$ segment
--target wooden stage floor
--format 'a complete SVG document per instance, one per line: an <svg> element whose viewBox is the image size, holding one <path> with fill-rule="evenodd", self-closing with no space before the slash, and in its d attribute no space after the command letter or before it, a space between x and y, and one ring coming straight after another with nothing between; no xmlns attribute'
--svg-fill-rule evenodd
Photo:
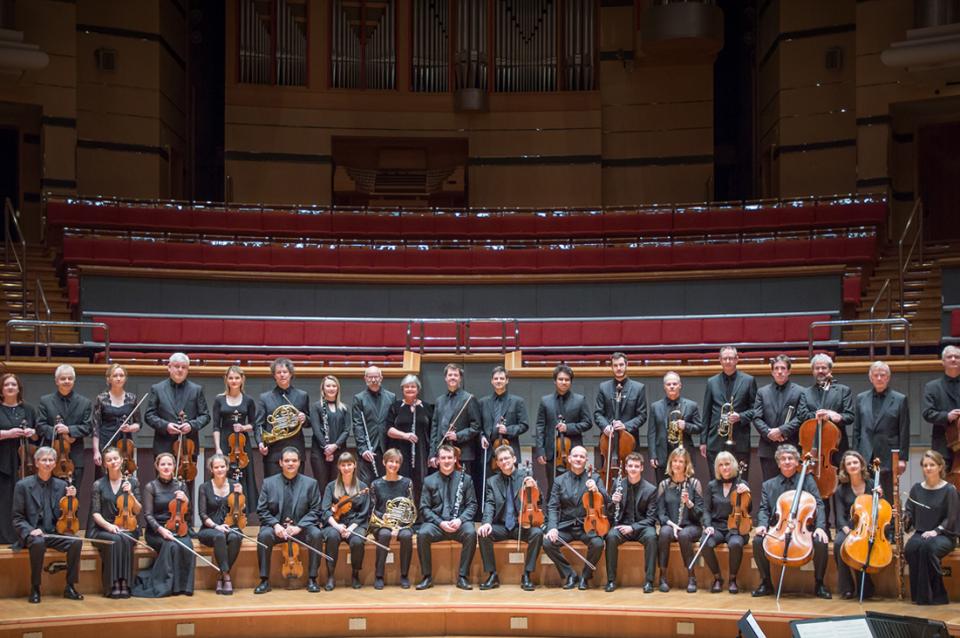
<svg viewBox="0 0 960 638"><path fill-rule="evenodd" d="M23 599L0 599L0 636L23 638L149 638L165 636L205 636L237 638L260 636L306 637L329 636L585 636L595 637L736 636L736 621L750 608L769 638L787 638L790 620L861 614L868 610L945 621L953 636L960 636L960 603L926 608L894 600L868 600L863 604L835 599L828 602L800 594L785 595L779 606L773 597L754 599L747 592L737 595L681 592L644 594L637 588L622 588L610 594L598 588L583 592L540 587L535 592L523 592L515 584L484 592L475 589L466 593L446 584L424 592L389 587L379 592L368 586L360 590L338 587L335 591L310 594L303 590L286 591L276 588L270 593L256 597L250 589L240 590L231 597L218 596L210 591L197 591L193 597L113 600L90 594L80 603L47 594L40 605L31 605Z"/></svg>

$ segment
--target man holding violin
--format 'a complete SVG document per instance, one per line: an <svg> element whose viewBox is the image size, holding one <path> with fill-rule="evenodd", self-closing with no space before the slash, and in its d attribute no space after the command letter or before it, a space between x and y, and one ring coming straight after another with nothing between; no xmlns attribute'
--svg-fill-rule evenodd
<svg viewBox="0 0 960 638"><path fill-rule="evenodd" d="M494 545L494 541L518 539L527 541L527 548L521 587L524 591L533 591L535 587L530 576L536 567L543 541L542 519L543 513L536 507L539 517L534 512L528 515L542 520L539 525L531 521L524 522L524 489L531 488L536 489L536 482L533 477L516 471L516 456L511 446L503 445L495 449L496 460L500 473L488 478L481 524L477 531L484 571L488 572L488 577L480 586L481 591L499 587L500 583L497 572ZM539 505L539 490L535 491L538 501L531 504L531 508Z"/></svg>
<svg viewBox="0 0 960 638"><path fill-rule="evenodd" d="M643 588L643 593L653 593L657 562L658 536L656 527L657 517L657 488L642 477L644 456L635 451L626 457L625 462L626 478L620 477L614 484L614 492L606 509L611 521L611 528L605 539L606 549L607 583L604 591L613 592L616 588L616 580L619 546L631 540L643 544L645 561L645 582Z"/></svg>
<svg viewBox="0 0 960 638"><path fill-rule="evenodd" d="M753 597L767 596L775 593L771 577L770 560L765 552L763 541L765 535L790 513L791 502L780 502L781 495L792 490L801 489L814 497L816 504L816 510L813 522L814 529L812 542L815 579L815 595L820 598L827 599L833 598L824 583L828 557L828 538L824 507L817 486L812 475L805 474L803 486L798 486L800 455L794 445L784 444L778 447L775 456L780 471L778 475L764 482L762 486L760 507L755 520L757 525L753 542L753 556L762 580L758 588L752 592Z"/></svg>
<svg viewBox="0 0 960 638"><path fill-rule="evenodd" d="M589 589L593 571L603 552L605 538L593 531L585 531L585 519L588 514L583 505L583 497L588 491L597 494L598 505L604 508L610 500L597 474L586 471L587 451L582 445L571 448L569 456L569 470L556 478L551 491L547 512L547 531L545 535L544 552L551 558L564 582L563 589ZM579 579L562 552L563 547L573 540L579 540L587 546L587 552L583 570Z"/></svg>
<svg viewBox="0 0 960 638"><path fill-rule="evenodd" d="M527 409L523 399L508 392L509 378L507 371L503 366L497 366L492 371L491 382L494 392L480 399L480 412L483 436L485 440L484 446L494 445L498 440L505 440L514 451L515 460L520 457L519 437L528 431L529 427Z"/></svg>
<svg viewBox="0 0 960 638"><path fill-rule="evenodd" d="M39 434L55 448L57 439L63 437L70 446L69 459L73 466L71 481L78 485L83 475L84 457L83 438L93 433L92 415L93 411L92 403L88 398L74 392L76 373L72 366L64 364L57 367L55 374L56 392L42 396L38 405L36 423Z"/></svg>
<svg viewBox="0 0 960 638"><path fill-rule="evenodd" d="M551 494L555 474L558 475L568 470L561 458L576 446L582 445L582 434L592 428L592 420L583 395L571 391L574 374L572 368L564 364L554 367L553 374L555 393L542 396L538 409L535 446L533 455L540 465L551 465L546 468L547 488ZM560 442L565 443L565 449L557 449Z"/></svg>
<svg viewBox="0 0 960 638"><path fill-rule="evenodd" d="M643 383L627 378L628 364L627 356L621 352L615 352L611 357L611 367L613 378L602 382L598 389L594 419L597 426L602 432L602 436L609 439L614 432L625 432L637 439L639 430L647 422L647 405L646 390ZM619 460L615 465L619 466Z"/></svg>
<svg viewBox="0 0 960 638"><path fill-rule="evenodd" d="M40 587L45 552L47 547L66 553L67 563L66 586L62 597L73 600L82 600L83 596L73 587L79 578L79 568L82 543L79 537L75 540L60 538L48 538L44 535L57 533L56 522L62 516L61 500L66 497L76 497L77 491L75 486L53 476L57 453L52 447L39 447L34 456L38 474L21 479L15 486L13 505L13 523L19 537L19 541L11 547L15 550L25 548L29 549L31 573L31 593L27 600L31 603L41 602Z"/></svg>

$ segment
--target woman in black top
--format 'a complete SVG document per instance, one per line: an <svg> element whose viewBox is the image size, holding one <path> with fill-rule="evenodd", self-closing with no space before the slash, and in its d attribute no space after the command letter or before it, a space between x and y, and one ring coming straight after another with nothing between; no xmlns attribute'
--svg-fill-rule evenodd
<svg viewBox="0 0 960 638"><path fill-rule="evenodd" d="M944 586L941 559L955 549L960 523L960 498L954 486L944 480L946 470L943 456L934 450L927 450L921 460L924 480L911 488L905 507L904 524L906 529L913 527L915 532L906 543L904 553L909 566L911 598L915 604L949 604L948 594Z"/></svg>
<svg viewBox="0 0 960 638"><path fill-rule="evenodd" d="M704 533L706 537L704 541L703 558L714 576L714 582L711 588L712 593L722 592L723 581L714 547L725 542L728 546L729 558L729 584L728 591L732 594L738 594L737 575L742 561L743 549L746 539L739 531L729 529L728 520L733 511L732 494L750 494L750 488L746 481L739 477L739 467L736 457L731 453L724 451L718 454L714 462L715 478L708 483L704 496Z"/></svg>
<svg viewBox="0 0 960 638"><path fill-rule="evenodd" d="M870 478L870 470L861 454L854 450L848 450L841 457L838 475L839 484L834 496L836 500L835 512L837 529L834 544L834 556L837 567L838 584L843 599L852 599L859 596L860 573L853 575L850 569L842 559L841 549L852 528L851 509L858 496L871 494L875 486L874 480ZM868 574L864 583L864 598L870 598L873 594L874 588L871 578Z"/></svg>
<svg viewBox="0 0 960 638"><path fill-rule="evenodd" d="M216 585L216 594L233 595L233 588L231 578L229 573L240 552L242 537L232 530L226 519L229 508L230 494L243 492L242 484L227 477L229 467L227 457L219 453L214 455L206 462L211 478L200 486L198 498L198 511L202 527L198 533L198 539L203 545L214 548L215 561L221 572Z"/></svg>
<svg viewBox="0 0 960 638"><path fill-rule="evenodd" d="M139 485L136 476L124 476L122 472L123 460L119 451L111 445L102 451L102 464L106 473L94 483L91 494L90 519L86 526L86 535L90 538L111 541L113 545L95 544L101 556L103 594L111 598L130 598L130 584L133 578L135 539L140 537L140 527L128 532L115 523L119 510L117 502L119 497L126 492L131 512L139 509L141 497Z"/></svg>
<svg viewBox="0 0 960 638"><path fill-rule="evenodd" d="M690 564L694 554L693 545L700 537L703 512L702 485L694 476L694 468L689 454L685 448L679 447L671 452L667 460L668 475L658 486L657 514L661 525L658 543L658 556L661 570L659 590L666 593L670 589L667 578L667 571L670 554L670 546L672 542L678 542L685 567ZM697 592L697 583L693 570L688 570L687 593Z"/></svg>
<svg viewBox="0 0 960 638"><path fill-rule="evenodd" d="M95 474L98 479L104 475L102 449L108 444L115 447L119 439L129 437L140 430L140 419L139 410L130 417L137 404L137 394L124 391L127 378L127 373L121 365L114 363L108 367L105 375L108 389L98 394L93 404L92 418L93 422L93 459L96 467ZM120 426L130 415L129 421ZM121 434L116 434L119 428Z"/></svg>
<svg viewBox="0 0 960 638"><path fill-rule="evenodd" d="M403 461L398 473L412 479L415 502L419 502L420 491L429 469L426 462L430 455L430 425L433 414L432 406L423 402L420 397L422 386L416 375L409 374L403 378L401 384L401 396L389 408L386 419L387 431L387 447L398 449L402 454Z"/></svg>
<svg viewBox="0 0 960 638"><path fill-rule="evenodd" d="M397 448L390 448L383 454L384 476L373 481L371 488L372 497L370 529L377 541L383 545L389 546L392 539L397 539L400 547L400 587L406 589L410 587L408 576L412 555L413 523L416 517L416 503L413 499L413 482L409 478L400 476L399 472L403 462L403 455ZM382 589L384 585L384 570L388 551L378 546L376 553L375 589ZM411 521L405 523L392 520L386 516L387 504L394 500L393 510L399 511L396 506L400 505L405 508Z"/></svg>
<svg viewBox="0 0 960 638"><path fill-rule="evenodd" d="M138 573L132 591L132 596L152 598L183 594L193 595L196 556L184 547L193 544L189 534L181 537L163 526L170 519L169 504L175 499L188 502L186 521L190 521L192 516L187 495L184 491L185 485L174 478L175 457L169 453L160 453L155 460L157 478L146 485L143 494L143 513L146 527L144 536L147 544L157 552L157 556L151 568Z"/></svg>
<svg viewBox="0 0 960 638"><path fill-rule="evenodd" d="M322 490L336 476L335 459L339 452L345 448L350 429L350 418L348 408L340 401L340 383L336 376L328 375L323 378L321 385L323 397L311 406L309 415L312 438L309 459L314 478Z"/></svg>
<svg viewBox="0 0 960 638"><path fill-rule="evenodd" d="M35 413L33 407L22 401L22 384L15 374L7 373L0 376L0 391L2 395L0 406L0 543L13 543L20 539L12 523L13 497L14 487L20 477L19 452L24 436L31 444L40 445L39 435L35 427Z"/></svg>
<svg viewBox="0 0 960 638"><path fill-rule="evenodd" d="M248 514L255 512L258 493L253 462L255 450L259 456L257 435L254 430L256 419L256 403L252 396L244 394L245 372L238 366L229 366L224 376L225 392L216 396L214 401L211 415L214 426L213 435L215 454L230 455L229 436L234 433L242 434L246 438L244 448L247 454L248 464L242 468L230 466L231 473L239 468L240 474L240 482L246 497L246 510Z"/></svg>
<svg viewBox="0 0 960 638"><path fill-rule="evenodd" d="M328 578L325 588L329 592L335 588L335 571L338 554L339 544L344 541L348 542L351 555L352 577L352 588L357 589L362 587L359 574L363 561L367 529L370 516L370 500L365 484L356 477L356 458L350 452L344 452L339 457L337 463L339 472L337 478L327 484L322 501L323 519L328 526L323 529L325 544L325 553L333 559L327 561ZM338 500L349 495L351 508L336 519L334 515L334 507Z"/></svg>

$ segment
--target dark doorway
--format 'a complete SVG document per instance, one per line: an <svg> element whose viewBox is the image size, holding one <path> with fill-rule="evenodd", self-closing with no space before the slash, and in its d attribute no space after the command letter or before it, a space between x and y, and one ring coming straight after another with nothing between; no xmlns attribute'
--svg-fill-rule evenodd
<svg viewBox="0 0 960 638"><path fill-rule="evenodd" d="M9 198L14 209L19 209L19 148L18 144L19 130L12 128L0 128L0 206L4 203L5 199ZM0 236L5 237L6 229L4 224L0 224Z"/></svg>
<svg viewBox="0 0 960 638"><path fill-rule="evenodd" d="M956 224L957 213L960 208L960 155L956 152L960 145L960 122L951 122L925 125L919 128L917 136L917 154L918 192L923 202L925 231L926 237L946 240L960 239L960 225Z"/></svg>

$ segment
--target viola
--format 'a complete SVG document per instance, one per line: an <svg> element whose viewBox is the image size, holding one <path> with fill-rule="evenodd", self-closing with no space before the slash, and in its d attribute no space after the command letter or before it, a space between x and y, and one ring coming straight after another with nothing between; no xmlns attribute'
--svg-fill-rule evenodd
<svg viewBox="0 0 960 638"><path fill-rule="evenodd" d="M188 532L188 526L187 519L189 504L189 500L182 500L175 498L169 502L168 507L170 515L164 526L177 536L182 537L186 536ZM184 486L181 480L178 487L182 491Z"/></svg>
<svg viewBox="0 0 960 638"><path fill-rule="evenodd" d="M122 459L121 471L125 475L133 475L137 470L137 465L136 461L137 455L137 449L129 433L123 433L116 443L116 447L120 454Z"/></svg>
<svg viewBox="0 0 960 638"><path fill-rule="evenodd" d="M121 493L117 496L116 505L118 513L114 520L114 524L125 530L132 532L138 528L138 523L137 516L141 510L141 505L130 491L121 489ZM123 473L123 482L129 481L129 474Z"/></svg>
<svg viewBox="0 0 960 638"><path fill-rule="evenodd" d="M582 497L582 502L585 512L583 524L584 531L589 532L594 532L601 537L605 537L610 528L610 523L604 512L604 501L603 497L598 490L587 490ZM588 478L594 474L592 466L587 468Z"/></svg>
<svg viewBox="0 0 960 638"><path fill-rule="evenodd" d="M571 440L566 436L565 432L558 432L555 441L555 450L554 469L566 469L568 464L568 459L572 446ZM562 415L558 415L558 424L565 424L565 419Z"/></svg>
<svg viewBox="0 0 960 638"><path fill-rule="evenodd" d="M748 535L753 526L753 523L750 511L751 507L751 496L750 492L738 493L734 484L730 492L730 500L732 508L732 512L728 517L728 529L732 531L736 530L743 536ZM741 475L745 472L746 463L740 462Z"/></svg>
<svg viewBox="0 0 960 638"><path fill-rule="evenodd" d="M173 442L172 451L177 461L175 473L180 480L191 482L196 478L198 472L194 456L196 452L196 444L192 439L188 438L181 432L177 440ZM178 415L180 425L185 424L185 413L181 410Z"/></svg>
<svg viewBox="0 0 960 638"><path fill-rule="evenodd" d="M228 498L228 511L226 519L230 527L241 529L241 530L247 526L246 506L246 498L242 491L238 491L235 484L233 491ZM234 480L238 481L241 474L238 469L234 473Z"/></svg>
<svg viewBox="0 0 960 638"><path fill-rule="evenodd" d="M505 434L499 434L498 429L499 425L506 425L506 421L504 416L501 416L495 429L497 433L496 437L493 441L492 446L493 453L491 461L491 471L496 471L497 467L496 455L495 451L502 446L511 446L511 441L507 438Z"/></svg>
<svg viewBox="0 0 960 638"><path fill-rule="evenodd" d="M812 533L809 528L815 519L817 503L812 494L803 490L803 484L809 468L813 463L812 455L807 452L800 474L797 489L785 492L777 499L776 508L778 519L776 527L767 531L763 539L763 548L771 563L787 567L799 567L810 561L813 555L813 542Z"/></svg>
<svg viewBox="0 0 960 638"><path fill-rule="evenodd" d="M540 491L536 484L522 487L521 492L521 504L519 516L520 528L542 527L545 521L545 516L543 511L540 506ZM532 476L529 460L525 465L529 477Z"/></svg>
<svg viewBox="0 0 960 638"><path fill-rule="evenodd" d="M838 484L838 468L832 464L832 454L838 451L841 435L839 428L827 418L819 419L815 417L802 422L799 431L799 443L802 451L813 455L813 469L812 474L816 483L822 499L827 500L835 491ZM832 378L828 376L823 388L829 389Z"/></svg>
<svg viewBox="0 0 960 638"><path fill-rule="evenodd" d="M854 525L841 546L841 559L853 569L870 573L875 573L892 562L893 558L892 547L886 536L886 528L891 522L893 514L890 504L879 496L878 488L874 488L872 494L865 494L858 496L851 508L851 520ZM874 473L879 486L879 472L880 462L877 458L874 462Z"/></svg>
<svg viewBox="0 0 960 638"><path fill-rule="evenodd" d="M369 488L367 487L359 491L353 495L345 495L339 498L331 507L333 518L339 522L343 515L352 510L354 502L361 496L369 492Z"/></svg>
<svg viewBox="0 0 960 638"><path fill-rule="evenodd" d="M31 475L36 474L37 470L35 463L34 456L36 452L37 446L31 443L29 439L25 436L21 436L19 444L18 453L19 466L20 470L19 474L21 479ZM28 427L26 420L22 420L20 424L20 429L27 429Z"/></svg>
<svg viewBox="0 0 960 638"><path fill-rule="evenodd" d="M284 561L281 567L281 573L284 578L291 580L302 578L304 574L304 569L302 561L300 557L300 546L292 541L286 541L286 549L284 553ZM291 520L287 518L285 525L293 524Z"/></svg>
<svg viewBox="0 0 960 638"><path fill-rule="evenodd" d="M56 464L52 475L65 480L72 477L75 467L70 455L71 449L71 444L66 433L54 435L53 447L57 454ZM57 414L55 425L62 425L63 421L61 416Z"/></svg>
<svg viewBox="0 0 960 638"><path fill-rule="evenodd" d="M80 525L78 516L79 500L74 496L63 496L59 502L59 507L61 512L60 516L56 522L56 530L58 534L67 535L77 535L80 530ZM68 484L72 486L72 478L68 480Z"/></svg>

